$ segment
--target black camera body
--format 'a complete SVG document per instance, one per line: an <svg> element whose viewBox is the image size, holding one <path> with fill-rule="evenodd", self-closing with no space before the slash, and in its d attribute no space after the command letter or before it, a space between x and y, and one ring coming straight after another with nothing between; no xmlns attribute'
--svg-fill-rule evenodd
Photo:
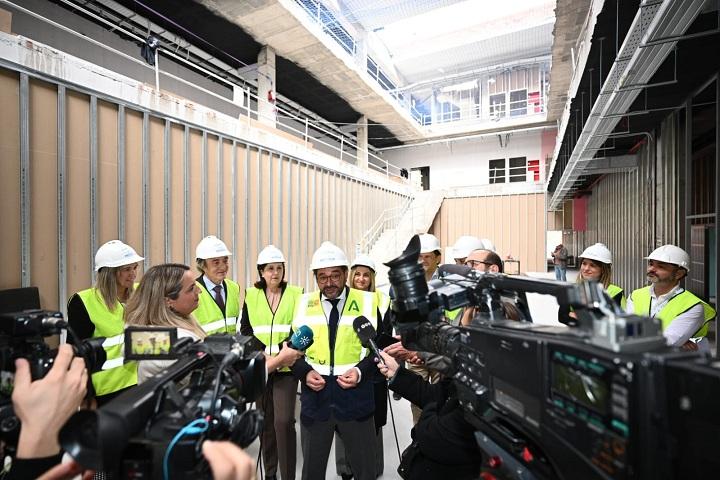
<svg viewBox="0 0 720 480"><path fill-rule="evenodd" d="M720 465L712 449L720 435L720 421L715 404L720 392L720 367L707 356L667 348L656 320L620 313L596 284L573 285L464 270L449 274L431 290L416 272L419 243L415 237L401 257L388 263L391 282L400 301L395 302L397 326L409 348L445 355L452 359L454 384L467 421L475 427L478 444L484 458L483 471L498 478L547 479L664 479L714 476ZM560 305L571 306L579 318L577 327L536 324L524 313L520 321L509 320L503 315L502 302L515 302L519 312L528 312L523 298L529 292L555 295ZM474 309L474 318L469 326L452 326L442 320L442 311L465 306Z"/></svg>
<svg viewBox="0 0 720 480"><path fill-rule="evenodd" d="M0 314L0 437L5 443L7 452L13 455L21 424L15 415L11 401L16 359L25 358L29 364L32 380L42 379L52 368L57 351L49 346L44 339L59 333L68 326L61 312L44 310L26 310L24 311ZM99 337L78 342L73 345L75 355L83 358L89 373L99 371L106 360L106 354L102 345L105 338Z"/></svg>
<svg viewBox="0 0 720 480"><path fill-rule="evenodd" d="M74 414L60 432L60 443L67 452L84 467L104 472L121 479L160 478L194 479L210 477L209 469L200 452L203 440L230 440L244 448L255 439L262 429L262 416L258 411L247 409L247 404L254 401L262 394L267 376L264 357L254 344L252 337L243 336L213 335L200 342L191 343L190 339L181 339L172 348L177 360L155 376L125 392L95 411L81 411Z"/></svg>

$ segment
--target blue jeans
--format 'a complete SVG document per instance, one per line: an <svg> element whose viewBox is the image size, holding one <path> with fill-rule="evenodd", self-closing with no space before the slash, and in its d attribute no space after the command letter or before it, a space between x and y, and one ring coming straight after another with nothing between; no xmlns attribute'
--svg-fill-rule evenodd
<svg viewBox="0 0 720 480"><path fill-rule="evenodd" d="M566 267L560 266L561 265L556 265L554 266L555 276L556 280L565 281L567 281L566 274Z"/></svg>

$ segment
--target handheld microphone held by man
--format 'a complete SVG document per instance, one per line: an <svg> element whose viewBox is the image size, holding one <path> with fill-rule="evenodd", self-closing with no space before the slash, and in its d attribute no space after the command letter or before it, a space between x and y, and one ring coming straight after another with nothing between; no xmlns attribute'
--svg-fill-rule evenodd
<svg viewBox="0 0 720 480"><path fill-rule="evenodd" d="M353 323L353 327L363 347L371 349L382 365L385 365L374 339L377 337L377 333L375 329L368 319L364 316L359 316L354 319Z"/></svg>
<svg viewBox="0 0 720 480"><path fill-rule="evenodd" d="M305 351L312 345L314 341L313 337L314 335L312 329L306 325L302 325L293 334L290 338L288 342L288 346L296 350L301 351Z"/></svg>

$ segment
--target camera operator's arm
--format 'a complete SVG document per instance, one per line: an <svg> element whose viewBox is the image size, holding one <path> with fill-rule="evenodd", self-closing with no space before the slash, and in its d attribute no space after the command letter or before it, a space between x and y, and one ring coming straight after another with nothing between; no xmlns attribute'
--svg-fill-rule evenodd
<svg viewBox="0 0 720 480"><path fill-rule="evenodd" d="M211 468L214 480L249 480L254 479L254 462L243 450L234 444L228 441L208 441L203 442L202 448L203 454L207 460Z"/></svg>
<svg viewBox="0 0 720 480"><path fill-rule="evenodd" d="M266 355L266 365L268 373L271 373L283 367L290 367L295 364L295 362L304 356L304 352L289 347L287 342L283 342L283 346L277 356L272 356Z"/></svg>
<svg viewBox="0 0 720 480"><path fill-rule="evenodd" d="M399 366L397 362L389 355L384 352L380 352L386 367L379 363L377 367L384 376L389 379L389 388L421 408L426 404L434 402L444 402L447 395L445 383L431 384L418 375Z"/></svg>

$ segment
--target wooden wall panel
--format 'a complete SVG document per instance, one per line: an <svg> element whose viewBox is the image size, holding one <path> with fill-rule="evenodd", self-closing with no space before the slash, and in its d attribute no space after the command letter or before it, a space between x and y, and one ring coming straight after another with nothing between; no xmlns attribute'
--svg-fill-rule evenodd
<svg viewBox="0 0 720 480"><path fill-rule="evenodd" d="M206 217L207 232L203 232L203 236L210 235L214 235L224 241L223 235L220 231L217 219L219 206L221 201L218 179L219 164L218 159L219 142L217 137L213 135L207 135L206 160L207 192L206 190L206 211L203 212Z"/></svg>
<svg viewBox="0 0 720 480"><path fill-rule="evenodd" d="M204 188L201 179L203 137L201 132L192 128L190 131L189 162L189 199L190 211L185 220L188 224L189 230L189 257L186 262L193 267L195 263L195 253L196 247L200 241L206 235L203 231L204 212L202 210L202 203Z"/></svg>
<svg viewBox="0 0 720 480"><path fill-rule="evenodd" d="M3 128L0 128L0 157L2 164L2 173L0 177L0 200L3 229L0 238L0 249L3 253L3 267L0 271L0 289L13 288L20 286L21 282L21 258L20 177L20 108L19 77L17 73L0 68L0 106L2 106Z"/></svg>
<svg viewBox="0 0 720 480"><path fill-rule="evenodd" d="M126 133L125 146L125 229L123 241L135 249L144 258L149 252L143 252L143 219L145 214L142 201L143 195L143 114L137 111L125 109L125 129Z"/></svg>
<svg viewBox="0 0 720 480"><path fill-rule="evenodd" d="M118 239L118 211L117 207L118 197L118 164L117 160L118 152L118 109L116 105L102 101L98 101L98 188L97 192L98 204L98 246L110 240Z"/></svg>
<svg viewBox="0 0 720 480"><path fill-rule="evenodd" d="M57 91L56 86L41 81L31 80L29 96L30 183L30 273L31 285L39 287L42 308L58 309L58 274L57 183ZM86 256L82 260L76 256L72 258L84 267L78 272L85 278L89 278L90 273ZM82 110L82 99L72 104ZM87 130L83 137L87 143ZM87 128L87 112L84 121ZM83 122L80 114L77 122ZM71 142L68 142L68 152L71 148ZM84 102L86 111L88 102Z"/></svg>
<svg viewBox="0 0 720 480"><path fill-rule="evenodd" d="M309 269L311 256L322 241L331 240L344 249L351 260L355 255L355 244L385 209L405 203L405 197L319 167L242 144L238 140L222 139L212 132L167 121L125 105L122 109L110 100L97 99L97 160L95 205L91 200L91 153L92 137L91 97L67 87L64 141L66 146L66 251L59 252L58 209L58 85L30 79L30 221L31 283L40 286L43 308L61 308L67 299L58 297L91 286L94 249L109 239L120 238L146 257L149 265L170 261L193 264L196 245L205 234L218 234L234 252L231 276L244 286L256 279L255 261L259 250L272 241L288 256L288 279L306 288L315 288ZM20 133L19 74L0 70L0 104L5 122L0 135L0 200L3 206L2 223L9 226L0 236L0 244L8 259L0 277L0 289L21 286L20 191ZM66 257L66 277L58 278L59 253ZM97 234L95 248L91 242L93 225ZM203 174L203 147L206 154Z"/></svg>
<svg viewBox="0 0 720 480"><path fill-rule="evenodd" d="M494 242L498 254L504 259L509 255L520 260L522 271L545 271L545 225L544 221L545 203L544 194L531 194L487 197L457 198L445 199L433 223L430 231L439 237L444 252L449 253L452 246L460 235L472 235L482 238L488 238ZM453 262L453 258L442 258L445 263Z"/></svg>
<svg viewBox="0 0 720 480"><path fill-rule="evenodd" d="M148 190L148 212L145 214L149 216L148 229L148 244L149 250L145 254L151 265L165 263L165 220L166 216L165 207L165 177L164 173L165 161L165 120L151 116L149 124L149 167Z"/></svg>
<svg viewBox="0 0 720 480"><path fill-rule="evenodd" d="M185 263L184 229L187 215L185 211L184 198L184 180L185 176L183 160L184 156L184 126L177 124L172 124L170 135L170 186L169 209L168 213L170 222L170 251L168 257L169 262Z"/></svg>

